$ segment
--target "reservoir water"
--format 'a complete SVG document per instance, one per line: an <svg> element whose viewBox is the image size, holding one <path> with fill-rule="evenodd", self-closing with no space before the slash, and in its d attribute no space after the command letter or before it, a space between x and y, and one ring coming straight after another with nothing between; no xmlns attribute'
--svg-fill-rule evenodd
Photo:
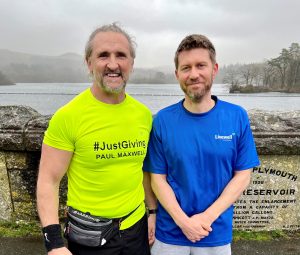
<svg viewBox="0 0 300 255"><path fill-rule="evenodd" d="M78 94L90 86L88 83L20 83L10 86L0 86L0 105L28 105L44 115L52 114L60 107L69 101ZM247 110L258 109L269 111L285 111L300 110L300 94L279 93L275 92L247 94L230 94L228 85L224 84L214 84L212 88L212 93L221 99L230 102L240 105ZM177 102L183 98L183 93L178 84L128 84L126 90L128 93L149 107L153 114L162 108Z"/></svg>

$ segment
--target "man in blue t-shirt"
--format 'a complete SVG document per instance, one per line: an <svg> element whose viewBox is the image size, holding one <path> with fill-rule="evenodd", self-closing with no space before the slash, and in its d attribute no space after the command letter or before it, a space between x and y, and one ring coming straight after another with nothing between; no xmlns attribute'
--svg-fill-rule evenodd
<svg viewBox="0 0 300 255"><path fill-rule="evenodd" d="M211 95L211 87L218 70L215 49L209 39L202 35L190 35L183 39L178 48L175 55L176 77L186 96L183 100L160 111L154 119L153 126L146 159L144 163L144 171L151 172L152 186L159 201L157 210L156 239L151 251L153 255L227 255L231 254L233 205L250 182L251 169L259 163L254 141L246 111L239 106L219 100L216 96Z"/></svg>

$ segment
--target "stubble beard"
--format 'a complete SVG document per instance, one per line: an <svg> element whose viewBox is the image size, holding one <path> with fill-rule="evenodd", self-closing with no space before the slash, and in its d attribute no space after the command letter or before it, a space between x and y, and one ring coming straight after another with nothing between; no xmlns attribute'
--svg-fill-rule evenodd
<svg viewBox="0 0 300 255"><path fill-rule="evenodd" d="M112 87L105 83L103 76L98 72L95 70L94 70L92 75L95 83L98 87L108 94L119 94L125 90L126 84L126 80L123 78L123 82L123 83L116 87ZM124 77L122 73L121 76Z"/></svg>
<svg viewBox="0 0 300 255"><path fill-rule="evenodd" d="M189 85L181 85L180 83L181 88L187 97L194 103L200 103L204 97L204 96L210 92L212 85L212 80L208 82L210 83L205 83L205 84L203 88L196 90L198 91L193 91L188 88Z"/></svg>

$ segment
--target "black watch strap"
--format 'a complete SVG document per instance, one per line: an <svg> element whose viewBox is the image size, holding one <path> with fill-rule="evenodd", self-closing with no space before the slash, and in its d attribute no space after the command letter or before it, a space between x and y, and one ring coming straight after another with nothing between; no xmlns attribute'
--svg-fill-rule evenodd
<svg viewBox="0 0 300 255"><path fill-rule="evenodd" d="M148 214L156 214L157 213L157 209L148 209Z"/></svg>

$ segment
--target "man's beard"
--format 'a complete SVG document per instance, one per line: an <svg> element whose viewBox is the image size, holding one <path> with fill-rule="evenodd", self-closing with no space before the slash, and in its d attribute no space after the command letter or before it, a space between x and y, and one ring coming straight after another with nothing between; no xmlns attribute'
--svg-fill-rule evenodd
<svg viewBox="0 0 300 255"><path fill-rule="evenodd" d="M93 70L92 76L95 83L95 84L105 92L108 94L120 94L125 89L127 80L126 80L123 78L123 83L116 87L112 87L107 84L106 83L103 78L103 75L100 74L100 72L98 72L95 70ZM122 73L119 72L122 78L123 76L124 77ZM114 72L109 72L112 73Z"/></svg>
<svg viewBox="0 0 300 255"><path fill-rule="evenodd" d="M189 90L189 85L181 85L180 83L181 88L183 91L190 99L193 103L200 103L205 95L211 90L212 85L212 81L209 82L211 83L205 83L204 87L195 91Z"/></svg>

